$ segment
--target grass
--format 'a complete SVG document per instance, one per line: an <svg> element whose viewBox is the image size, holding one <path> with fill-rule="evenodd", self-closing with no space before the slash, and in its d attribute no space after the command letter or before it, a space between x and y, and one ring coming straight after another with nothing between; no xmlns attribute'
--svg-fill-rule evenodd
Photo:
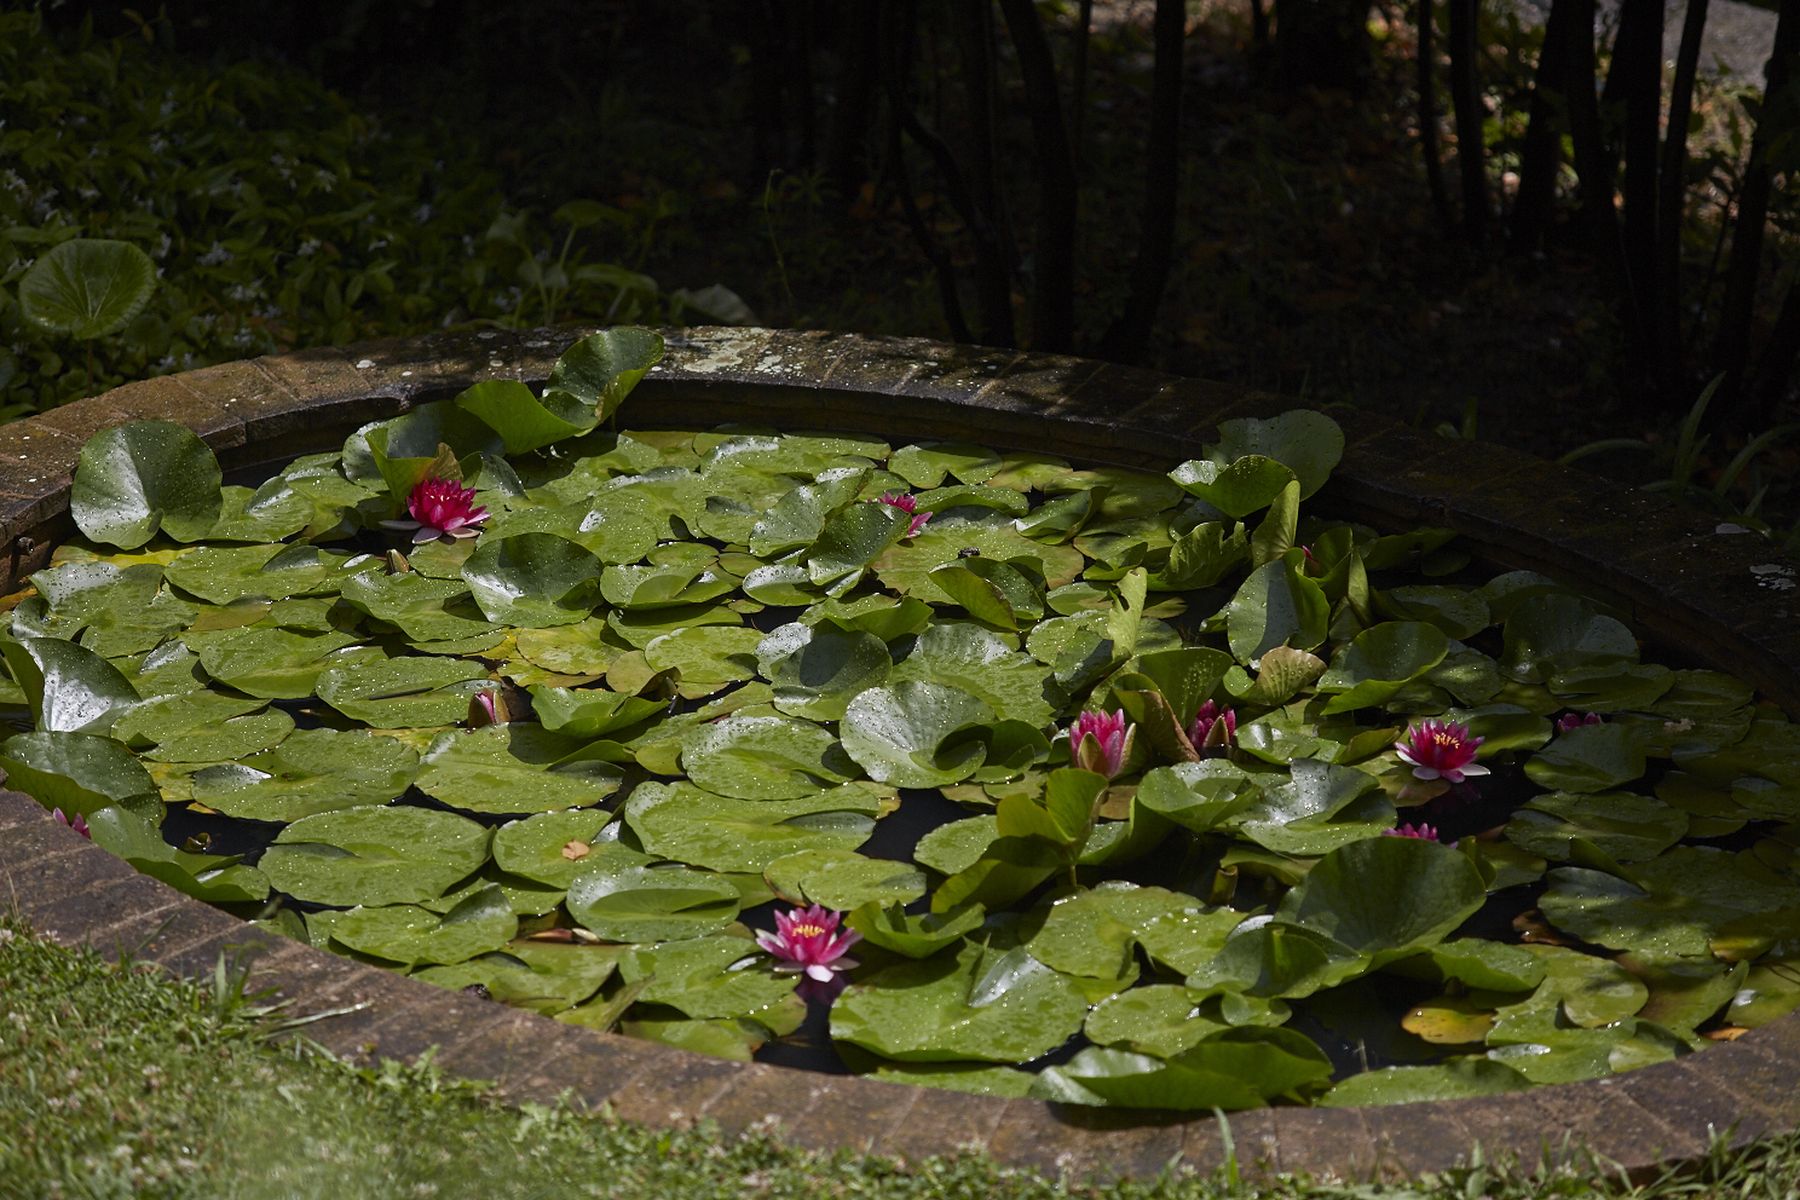
<svg viewBox="0 0 1800 1200"><path fill-rule="evenodd" d="M428 1061L360 1068L334 1058L300 1036L277 1039L281 1015L244 992L240 978L224 968L206 982L174 980L149 964L115 963L44 941L15 919L0 926L0 1194L21 1198L229 1197L238 1200L284 1197L481 1197L485 1200L580 1197L704 1200L742 1197L1153 1200L1499 1200L1604 1194L1659 1200L1681 1196L1788 1197L1800 1195L1800 1132L1763 1140L1733 1154L1719 1150L1693 1170L1632 1186L1601 1161L1537 1173L1480 1164L1389 1186L1285 1179L1258 1188L1230 1177L1174 1173L1154 1181L1095 1187L1009 1170L976 1153L903 1165L878 1157L796 1151L764 1136L725 1137L715 1129L661 1132L560 1106L506 1105L484 1085L448 1078Z"/></svg>

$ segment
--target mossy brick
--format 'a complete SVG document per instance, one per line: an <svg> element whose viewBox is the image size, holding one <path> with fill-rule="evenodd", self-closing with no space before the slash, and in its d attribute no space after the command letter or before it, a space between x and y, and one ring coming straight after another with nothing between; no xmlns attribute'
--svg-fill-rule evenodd
<svg viewBox="0 0 1800 1200"><path fill-rule="evenodd" d="M998 1098L950 1091L870 1083L876 1086L919 1093L918 1104L903 1118L877 1129L869 1152L915 1161L931 1156L944 1156L970 1150L991 1152L994 1133L1011 1118L1015 1109L1045 1113L1045 1106L1037 1101ZM1046 1121L1045 1136L1050 1136L1053 1126Z"/></svg>
<svg viewBox="0 0 1800 1200"><path fill-rule="evenodd" d="M639 1073L610 1096L608 1101L616 1115L622 1118L660 1126L690 1126L699 1120L701 1112L709 1102L730 1088L742 1075L742 1066L730 1060L676 1050L665 1055L656 1070Z"/></svg>
<svg viewBox="0 0 1800 1200"><path fill-rule="evenodd" d="M442 1041L433 1061L443 1069L463 1077L488 1081L509 1092L531 1075L538 1062L552 1054L569 1052L561 1029L529 1012L491 1000L484 1000L488 1007L480 1022L457 1028L453 1036Z"/></svg>
<svg viewBox="0 0 1800 1200"><path fill-rule="evenodd" d="M1441 1169L1469 1159L1479 1137L1469 1123L1442 1105L1429 1102L1367 1107L1356 1110L1363 1116L1374 1161L1370 1178L1396 1182L1411 1179L1423 1172Z"/></svg>
<svg viewBox="0 0 1800 1200"><path fill-rule="evenodd" d="M1076 1105L1051 1106L1029 1101L1015 1102L989 1138L989 1150L1000 1160L1033 1167L1052 1177L1067 1177L1074 1180L1110 1181L1124 1177L1153 1178L1180 1155L1185 1139L1182 1120L1178 1114L1141 1113Z"/></svg>
<svg viewBox="0 0 1800 1200"><path fill-rule="evenodd" d="M1277 1140L1286 1159L1303 1153L1307 1172L1318 1178L1356 1182L1374 1178L1379 1166L1379 1156L1373 1130L1361 1109L1347 1108L1282 1106L1269 1109L1268 1114L1275 1127Z"/></svg>
<svg viewBox="0 0 1800 1200"><path fill-rule="evenodd" d="M567 1051L542 1058L517 1076L509 1088L510 1094L551 1102L566 1094L591 1110L609 1102L611 1096L639 1074L660 1070L665 1060L666 1047L556 1023L556 1028L571 1036L562 1043Z"/></svg>
<svg viewBox="0 0 1800 1200"><path fill-rule="evenodd" d="M824 389L880 395L924 394L903 391L913 377L924 374L939 378L957 368L959 349L939 343L923 343L916 339L884 338L866 338L847 335L835 335L822 340L817 348L818 357L829 364L819 382Z"/></svg>

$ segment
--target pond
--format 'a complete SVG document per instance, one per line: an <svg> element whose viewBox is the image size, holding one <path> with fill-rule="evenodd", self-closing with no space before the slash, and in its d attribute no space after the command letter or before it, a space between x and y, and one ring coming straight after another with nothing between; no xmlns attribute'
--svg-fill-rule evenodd
<svg viewBox="0 0 1800 1200"><path fill-rule="evenodd" d="M1156 475L964 444L756 430L642 431L625 396L661 352L654 334L619 329L576 344L543 393L500 379L369 427L250 486L226 484L207 447L175 425L143 422L99 434L84 451L70 507L82 531L14 602L6 661L34 729L0 745L9 779L157 878L297 939L570 1021L721 1055L1070 1104L1210 1112L1276 1103L1360 1104L1502 1092L1666 1062L1794 1008L1794 728L1741 681L1645 651L1607 606L1533 571L1492 572L1439 528L1378 532L1313 510L1343 443L1333 422L1313 412L1225 422L1204 455Z"/></svg>

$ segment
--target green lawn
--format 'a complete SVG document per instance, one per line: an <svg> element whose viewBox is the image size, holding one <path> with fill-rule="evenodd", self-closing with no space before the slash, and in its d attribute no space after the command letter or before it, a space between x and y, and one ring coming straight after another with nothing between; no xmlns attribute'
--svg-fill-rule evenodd
<svg viewBox="0 0 1800 1200"><path fill-rule="evenodd" d="M713 1131L661 1132L561 1108L508 1106L474 1085L444 1077L428 1063L358 1070L294 1037L274 1041L281 1015L266 1012L225 972L202 984L172 980L155 967L110 964L92 953L63 950L11 920L0 922L0 1194L10 1197L320 1197L554 1198L584 1196L681 1200L735 1197L1110 1198L1244 1197L1498 1200L1583 1195L1782 1197L1800 1195L1800 1135L1789 1135L1713 1161L1688 1178L1665 1178L1636 1189L1611 1182L1602 1166L1543 1178L1480 1167L1420 1179L1407 1186L1327 1185L1291 1180L1261 1189L1192 1175L1098 1189L1008 1170L976 1155L903 1166L883 1158L803 1153L759 1137L730 1140Z"/></svg>

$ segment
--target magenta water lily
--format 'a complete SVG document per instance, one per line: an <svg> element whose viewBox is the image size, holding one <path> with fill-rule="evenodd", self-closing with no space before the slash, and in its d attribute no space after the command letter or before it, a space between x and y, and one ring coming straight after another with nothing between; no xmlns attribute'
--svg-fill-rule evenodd
<svg viewBox="0 0 1800 1200"><path fill-rule="evenodd" d="M931 519L934 514L930 511L919 511L916 498L908 494L898 493L886 493L879 497L879 503L889 506L909 515L912 519L904 536L909 538L917 535Z"/></svg>
<svg viewBox="0 0 1800 1200"><path fill-rule="evenodd" d="M83 815L79 813L68 815L59 807L52 810L53 818L83 837L91 839L92 835L88 825Z"/></svg>
<svg viewBox="0 0 1800 1200"><path fill-rule="evenodd" d="M830 982L835 974L855 968L858 961L847 957L847 951L862 938L853 930L840 929L843 914L815 905L775 914L777 932L758 932L756 940L762 948L778 960L775 970L785 973L803 973L808 979L822 983Z"/></svg>
<svg viewBox="0 0 1800 1200"><path fill-rule="evenodd" d="M1462 783L1465 778L1490 774L1488 768L1475 763L1476 753L1484 739L1472 736L1467 726L1459 723L1428 719L1408 729L1405 740L1394 742L1394 747L1402 761L1412 766L1414 776L1421 780L1430 781L1441 779L1450 783Z"/></svg>
<svg viewBox="0 0 1800 1200"><path fill-rule="evenodd" d="M1603 724L1603 718L1599 713L1591 712L1580 714L1571 712L1557 719L1555 723L1556 730L1560 733L1566 733L1578 728Z"/></svg>
<svg viewBox="0 0 1800 1200"><path fill-rule="evenodd" d="M1384 836L1439 842L1440 838L1438 830L1430 824L1422 822L1418 825L1402 824L1393 829L1384 831Z"/></svg>
<svg viewBox="0 0 1800 1200"><path fill-rule="evenodd" d="M1104 712L1084 711L1076 717L1069 730L1071 760L1077 766L1112 779L1122 771L1131 748L1135 727L1129 724L1123 711Z"/></svg>
<svg viewBox="0 0 1800 1200"><path fill-rule="evenodd" d="M413 543L422 544L443 537L462 539L475 537L479 532L478 526L488 517L487 509L474 505L476 491L450 479L426 478L414 487L408 498L407 507L411 519L386 520L381 523L388 528L413 531Z"/></svg>
<svg viewBox="0 0 1800 1200"><path fill-rule="evenodd" d="M1194 719L1186 732L1189 743L1202 755L1227 752L1236 743L1237 717L1233 708L1221 708L1215 701L1208 699L1197 711Z"/></svg>

